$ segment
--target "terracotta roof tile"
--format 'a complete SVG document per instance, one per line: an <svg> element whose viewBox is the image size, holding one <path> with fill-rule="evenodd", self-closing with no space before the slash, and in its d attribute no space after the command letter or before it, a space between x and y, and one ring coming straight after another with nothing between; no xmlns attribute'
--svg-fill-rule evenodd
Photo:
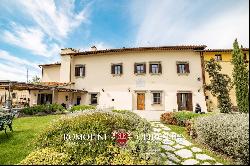
<svg viewBox="0 0 250 166"><path fill-rule="evenodd" d="M61 63L57 62L56 63L46 64L37 65L40 67L43 66L41 67L46 66L52 66L56 65L54 66L61 65Z"/></svg>
<svg viewBox="0 0 250 166"><path fill-rule="evenodd" d="M198 51L205 52L230 52L234 50L232 49L207 49L205 50L200 50ZM249 51L249 48L243 48L243 51Z"/></svg>
<svg viewBox="0 0 250 166"><path fill-rule="evenodd" d="M81 55L98 54L107 53L124 52L139 51L159 50L202 50L206 48L206 45L180 45L178 46L169 46L151 47L142 47L126 48L112 49L101 50L91 51L87 51L71 53L65 54L66 55L72 55L76 56Z"/></svg>

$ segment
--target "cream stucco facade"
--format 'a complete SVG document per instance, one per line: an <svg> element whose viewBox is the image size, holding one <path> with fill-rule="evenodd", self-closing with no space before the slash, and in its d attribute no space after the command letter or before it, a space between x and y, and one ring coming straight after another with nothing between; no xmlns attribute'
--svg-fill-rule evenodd
<svg viewBox="0 0 250 166"><path fill-rule="evenodd" d="M115 109L120 109L137 110L138 106L137 95L139 93L143 93L145 97L144 100L144 110L163 111L169 111L178 110L177 97L177 92L192 93L192 111L197 103L199 103L203 111L207 111L203 87L201 63L201 59L200 52L197 52L191 49L183 50L157 50L135 51L110 52L86 55L76 54L75 50L67 49L63 49L61 53L61 65L43 67L43 81L54 81L66 83L71 82L73 83L70 88L85 90L88 92L87 94L75 95L74 101L79 96L82 104L91 104L91 94L97 94L97 106L101 108L112 107ZM157 62L161 63L162 69L162 74L149 74L149 62ZM184 62L189 63L189 67L190 73L186 74L178 74L176 66L177 62ZM134 63L146 63L146 74L134 74ZM111 64L122 64L122 69L123 71L121 75L115 75L111 74ZM75 67L78 65L85 65L85 76L81 77L75 75ZM161 94L161 104L153 104L153 93L157 92ZM60 104L64 98L59 96L58 101Z"/></svg>

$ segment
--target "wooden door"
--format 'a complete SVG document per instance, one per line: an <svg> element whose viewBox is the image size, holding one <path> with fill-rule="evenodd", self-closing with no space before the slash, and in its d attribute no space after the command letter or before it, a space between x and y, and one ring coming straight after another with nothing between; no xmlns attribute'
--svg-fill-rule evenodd
<svg viewBox="0 0 250 166"><path fill-rule="evenodd" d="M178 110L182 110L193 111L192 98L192 93L177 93L177 98Z"/></svg>
<svg viewBox="0 0 250 166"><path fill-rule="evenodd" d="M144 110L145 108L145 94L143 93L138 93L137 96L137 109L140 110Z"/></svg>

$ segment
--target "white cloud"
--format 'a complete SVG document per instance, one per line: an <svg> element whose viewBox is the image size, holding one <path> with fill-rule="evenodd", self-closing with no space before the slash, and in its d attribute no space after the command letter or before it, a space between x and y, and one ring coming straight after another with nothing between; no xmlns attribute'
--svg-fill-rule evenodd
<svg viewBox="0 0 250 166"><path fill-rule="evenodd" d="M59 53L60 48L58 44L54 43L49 46L47 45L45 40L46 38L45 34L38 28L29 27L29 28L14 24L13 22L12 27L12 31L4 30L2 35L2 39L6 42L10 44L15 45L22 48L29 50L32 54L39 55L47 57L54 55Z"/></svg>
<svg viewBox="0 0 250 166"><path fill-rule="evenodd" d="M37 65L37 63L31 62L27 60L16 57L10 54L6 51L4 50L0 50L0 80L5 80L22 81L26 81L27 74L26 73L28 68L29 70L29 79L36 75L40 76L41 71Z"/></svg>
<svg viewBox="0 0 250 166"><path fill-rule="evenodd" d="M240 1L237 3L232 1L228 2L224 1L205 1L171 0L158 0L156 1L148 0L147 3L140 1L136 1L132 4L131 15L135 25L138 29L136 37L135 45L140 46L172 45L189 44L204 44L211 48L230 48L235 38L238 38L240 43L242 43L245 47L249 47L249 5L247 1Z"/></svg>
<svg viewBox="0 0 250 166"><path fill-rule="evenodd" d="M239 42L239 43L243 45L245 47L249 47L249 10L247 11L246 12L245 7L241 7L239 8L238 8L233 11L228 11L222 14L215 18L211 18L207 20L205 24L198 26L192 30L189 34L186 39L188 44L189 43L202 43L206 44L209 48L232 48L233 46L233 42L237 37Z"/></svg>
<svg viewBox="0 0 250 166"><path fill-rule="evenodd" d="M73 31L76 28L82 23L88 21L87 17L89 10L89 5L88 5L78 13L75 12L75 6L74 1L70 0L64 1L59 1L59 2L56 7L55 1L51 0L26 0L24 1L19 1L24 10L37 24L48 36L59 41L67 37L69 33Z"/></svg>
<svg viewBox="0 0 250 166"><path fill-rule="evenodd" d="M39 68L37 64L35 63L33 63L27 60L19 58L15 56L9 54L9 52L0 49L0 59L2 60L9 61L13 63L23 65L30 66L30 67L38 69Z"/></svg>
<svg viewBox="0 0 250 166"><path fill-rule="evenodd" d="M110 49L112 48L112 46L103 42L95 42L91 45L90 45L87 47L80 48L80 51L90 51L92 46L96 46L97 50L101 50Z"/></svg>

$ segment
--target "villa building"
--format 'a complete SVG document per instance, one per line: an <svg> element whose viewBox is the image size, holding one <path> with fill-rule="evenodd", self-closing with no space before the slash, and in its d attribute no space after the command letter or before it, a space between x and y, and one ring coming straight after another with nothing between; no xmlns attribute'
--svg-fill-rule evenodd
<svg viewBox="0 0 250 166"><path fill-rule="evenodd" d="M76 105L83 104L87 104L96 105L100 108L105 108L112 107L116 109L141 110L153 110L166 111L183 110L194 111L194 106L199 103L203 111L207 111L203 87L201 50L204 50L206 46L203 45L199 46L176 46L154 47L124 48L120 49L98 50L94 47L89 51L80 52L70 48L62 49L61 54L61 63L39 65L42 69L42 82L56 82L69 84L68 88L86 91L88 93L74 94L65 93L60 95L57 102Z"/></svg>
<svg viewBox="0 0 250 166"><path fill-rule="evenodd" d="M10 88L12 101L18 103L23 102L31 106L34 105L52 103L64 104L68 107L75 105L95 105L99 108L105 108L124 109L138 111L136 110L154 111L159 114L166 111L179 111L181 110L194 111L196 103L201 106L202 111L213 110L217 109L217 99L212 96L210 92L204 90L204 85L210 83L208 75L205 71L204 66L205 62L214 57L222 66L222 72L231 76L233 67L231 63L231 49L208 49L203 45L196 46L175 46L153 47L125 48L118 49L98 50L93 46L90 51L80 52L74 49L70 48L61 49L61 63L39 65L42 70L42 83L37 85L17 82L0 81L0 106L6 98ZM249 48L243 48L246 63L249 63ZM235 90L233 88L230 95L233 105L236 106ZM148 116L153 115L149 112Z"/></svg>

